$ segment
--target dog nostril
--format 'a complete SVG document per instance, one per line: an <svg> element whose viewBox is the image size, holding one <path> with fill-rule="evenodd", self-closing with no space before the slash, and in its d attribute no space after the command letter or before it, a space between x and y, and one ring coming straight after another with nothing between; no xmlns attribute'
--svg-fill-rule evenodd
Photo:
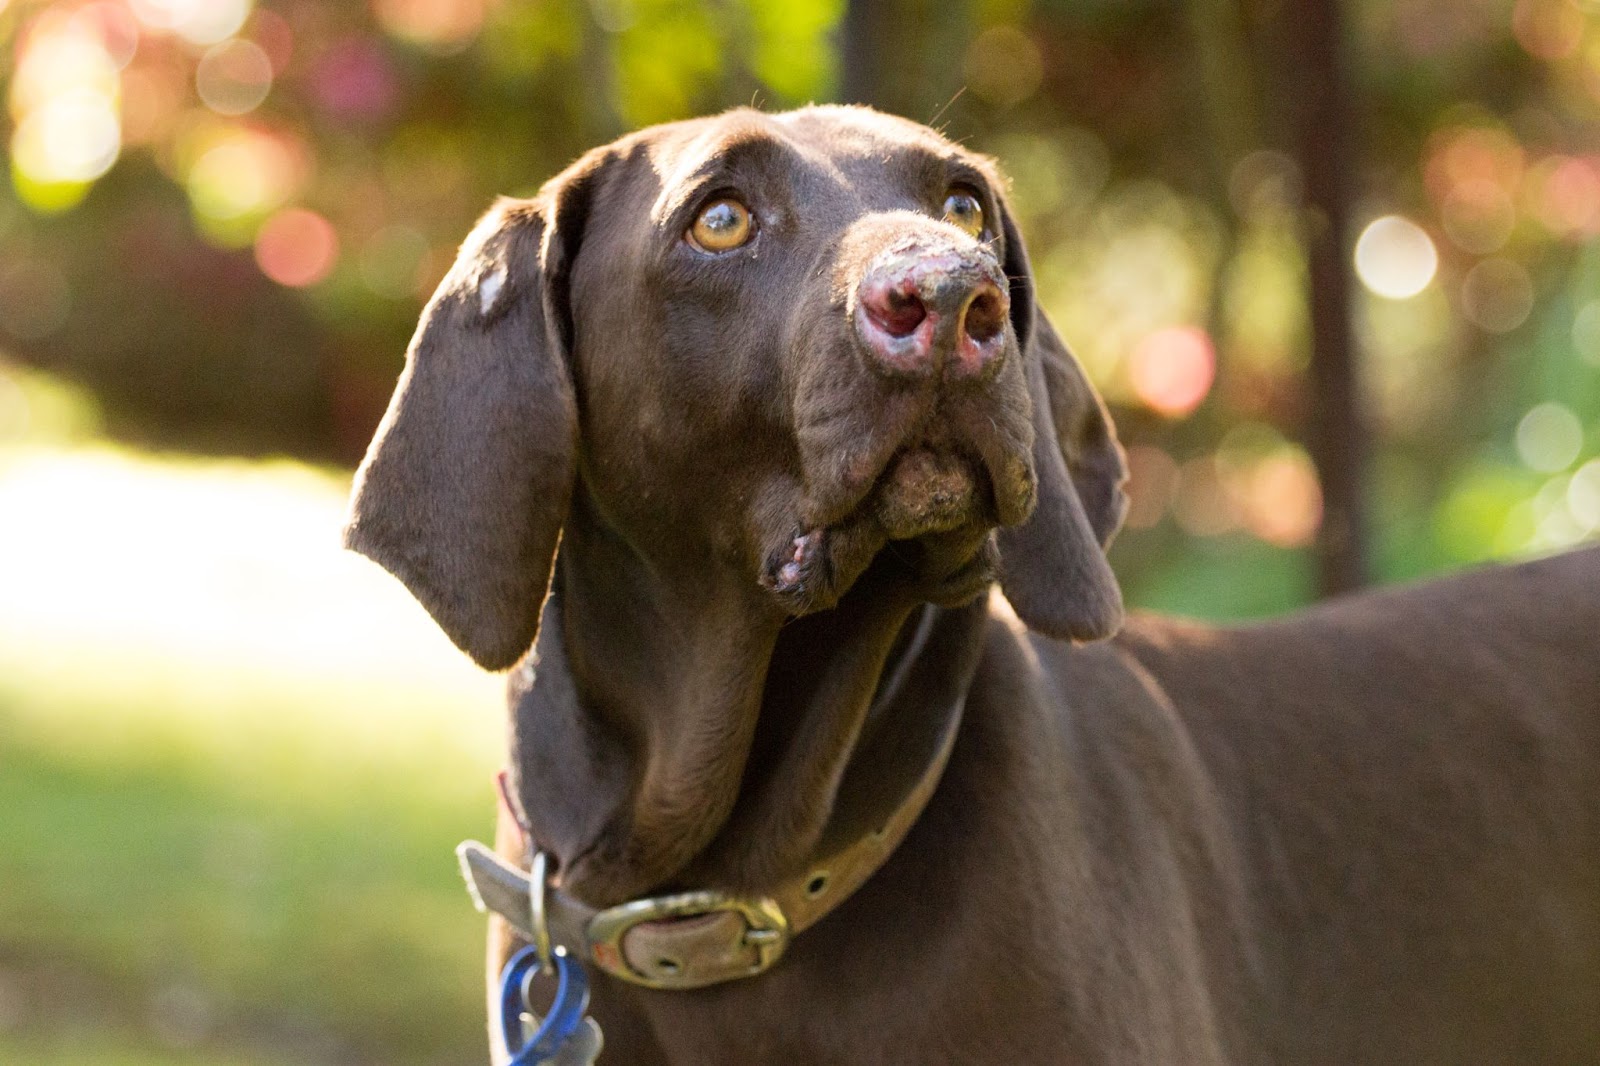
<svg viewBox="0 0 1600 1066"><path fill-rule="evenodd" d="M926 318L927 313L925 305L915 292L908 289L887 287L873 293L864 301L869 316L878 327L893 337L905 337L914 332Z"/></svg>
<svg viewBox="0 0 1600 1066"><path fill-rule="evenodd" d="M976 342L983 343L995 338L1003 331L1007 312L1005 302L998 289L991 285L986 285L968 303L964 316L963 329Z"/></svg>

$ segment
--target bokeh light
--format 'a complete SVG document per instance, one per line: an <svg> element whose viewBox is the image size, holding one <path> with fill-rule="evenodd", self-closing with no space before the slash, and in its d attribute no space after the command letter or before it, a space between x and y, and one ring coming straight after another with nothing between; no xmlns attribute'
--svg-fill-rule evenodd
<svg viewBox="0 0 1600 1066"><path fill-rule="evenodd" d="M1125 521L1127 526L1134 529L1150 528L1159 522L1172 502L1178 483L1179 469L1172 457L1161 448L1149 445L1133 445L1128 448L1126 454L1129 473L1129 480L1126 488L1129 498L1129 506Z"/></svg>
<svg viewBox="0 0 1600 1066"><path fill-rule="evenodd" d="M1042 79L1043 67L1039 48L1027 34L1014 25L1003 24L991 27L976 37L967 50L964 65L967 86L980 98L1001 107L1009 107L1026 100L1038 90Z"/></svg>
<svg viewBox="0 0 1600 1066"><path fill-rule="evenodd" d="M276 12L269 10L257 10L247 25L248 37L265 51L269 58L274 76L282 74L289 64L294 54L294 31L288 21Z"/></svg>
<svg viewBox="0 0 1600 1066"><path fill-rule="evenodd" d="M1516 509L1527 500L1528 482L1524 471L1498 462L1486 461L1480 458L1465 463L1453 474L1433 512L1432 518L1433 536L1449 558L1458 563L1482 562L1504 552L1522 550L1533 531L1532 513L1518 514Z"/></svg>
<svg viewBox="0 0 1600 1066"><path fill-rule="evenodd" d="M273 81L273 64L266 51L252 41L233 39L214 46L202 58L196 68L196 88L201 99L210 109L222 115L235 116L251 112L266 99Z"/></svg>
<svg viewBox="0 0 1600 1066"><path fill-rule="evenodd" d="M1516 39L1529 54L1541 60L1552 61L1566 58L1575 54L1583 38L1585 23L1584 14L1569 0L1517 0L1512 16L1512 27Z"/></svg>
<svg viewBox="0 0 1600 1066"><path fill-rule="evenodd" d="M1574 544L1586 534L1586 528L1571 508L1571 478L1560 474L1544 482L1532 499L1518 505L1519 518L1532 528L1526 539L1526 547L1534 551L1560 549Z"/></svg>
<svg viewBox="0 0 1600 1066"><path fill-rule="evenodd" d="M1515 442L1519 457L1528 468L1550 474L1565 469L1579 457L1584 443L1584 431L1580 420L1570 408L1558 402L1544 402L1530 409L1516 427Z"/></svg>
<svg viewBox="0 0 1600 1066"><path fill-rule="evenodd" d="M309 167L304 151L290 138L259 129L244 127L224 127L210 136L186 175L186 187L195 211L204 228L225 243L248 243L253 231L253 223L294 197L306 180ZM228 224L242 221L251 224L243 231Z"/></svg>
<svg viewBox="0 0 1600 1066"><path fill-rule="evenodd" d="M1573 343L1581 358L1591 365L1600 366L1600 298L1584 304L1574 316L1571 333Z"/></svg>
<svg viewBox="0 0 1600 1066"><path fill-rule="evenodd" d="M1423 164L1425 181L1430 195L1435 202L1442 203L1459 189L1482 181L1494 185L1509 195L1521 182L1525 168L1525 151L1515 137L1500 127L1483 125L1452 125L1435 132L1429 139Z"/></svg>
<svg viewBox="0 0 1600 1066"><path fill-rule="evenodd" d="M1174 516L1181 528L1189 534L1200 537L1214 537L1239 529L1242 519L1234 500L1225 488L1215 460L1211 455L1188 460L1180 467L1177 490L1173 505Z"/></svg>
<svg viewBox="0 0 1600 1066"><path fill-rule="evenodd" d="M1192 459L1179 467L1163 449L1138 444L1128 451L1130 507L1126 524L1133 529L1149 528L1159 522L1169 507L1181 528L1195 536L1214 537L1242 529L1266 543L1283 548L1303 547L1313 541L1322 518L1322 496L1314 468L1306 452L1261 423L1243 423L1226 436L1216 453Z"/></svg>
<svg viewBox="0 0 1600 1066"><path fill-rule="evenodd" d="M36 20L20 43L20 56L9 89L10 112L18 121L63 94L75 92L89 92L113 101L116 97L118 64L105 46L98 21L72 18L55 9L49 9Z"/></svg>
<svg viewBox="0 0 1600 1066"><path fill-rule="evenodd" d="M378 22L394 37L439 53L456 52L470 44L482 28L486 11L486 0L373 0L372 7Z"/></svg>
<svg viewBox="0 0 1600 1066"><path fill-rule="evenodd" d="M1127 358L1149 334L1173 323L1202 321L1207 314L1218 227L1215 213L1193 197L1182 196L1163 182L1142 179L1112 184L1094 202L1092 208L1066 226L1075 238L1058 242L1051 253L1034 260L1043 302L1064 336L1095 339L1079 347L1078 355L1112 402L1140 402L1132 387Z"/></svg>
<svg viewBox="0 0 1600 1066"><path fill-rule="evenodd" d="M1032 223L1081 217L1089 211L1110 177L1110 156L1104 141L1089 130L1067 125L1047 137L1021 133L1009 133L995 138L990 146L997 156L1006 160L1014 191L1012 208Z"/></svg>
<svg viewBox="0 0 1600 1066"><path fill-rule="evenodd" d="M237 33L251 12L252 0L128 0L131 8L140 21L152 30L175 33L191 44L204 46L217 43Z"/></svg>
<svg viewBox="0 0 1600 1066"><path fill-rule="evenodd" d="M189 93L189 88L181 70L163 63L136 63L122 74L122 102L121 115L124 146L159 145L166 143L180 124Z"/></svg>
<svg viewBox="0 0 1600 1066"><path fill-rule="evenodd" d="M1284 548L1304 546L1314 538L1322 517L1322 500L1318 478L1307 453L1298 445L1286 440L1273 428L1261 422L1242 422L1229 431L1220 443L1213 462L1236 521L1262 541Z"/></svg>
<svg viewBox="0 0 1600 1066"><path fill-rule="evenodd" d="M333 43L318 56L311 71L311 87L315 99L331 117L348 121L372 121L386 116L397 103L399 91L398 77L389 59L379 43L360 37L349 37Z"/></svg>
<svg viewBox="0 0 1600 1066"><path fill-rule="evenodd" d="M321 214L302 208L290 208L277 213L262 226L255 242L255 258L264 274L281 285L296 288L310 286L326 278L332 271L338 259L338 240L333 226Z"/></svg>
<svg viewBox="0 0 1600 1066"><path fill-rule="evenodd" d="M11 166L18 195L38 210L67 208L80 199L88 183L106 173L121 152L118 65L126 60L108 50L107 39L116 35L112 22L52 8L40 15L20 43L18 67L9 90L10 111L16 122L11 141Z"/></svg>
<svg viewBox="0 0 1600 1066"><path fill-rule="evenodd" d="M1215 377L1215 350L1208 333L1196 327L1172 327L1155 331L1143 339L1133 352L1129 366L1130 383L1135 394L1146 406L1168 417L1181 417L1193 411L1206 398Z"/></svg>
<svg viewBox="0 0 1600 1066"><path fill-rule="evenodd" d="M1320 525L1322 514L1321 492L1314 468L1308 456L1300 449L1285 449L1264 458L1250 470L1247 486L1246 523L1253 533L1265 541L1280 547L1301 547L1313 540Z"/></svg>
<svg viewBox="0 0 1600 1066"><path fill-rule="evenodd" d="M1562 156L1555 156L1541 162L1530 175L1530 195L1538 218L1550 232L1560 236L1582 238L1600 233L1600 170L1592 160Z"/></svg>
<svg viewBox="0 0 1600 1066"><path fill-rule="evenodd" d="M1231 204L1239 215L1246 218L1267 212L1291 209L1301 201L1302 181L1295 160L1281 151L1262 149L1250 153L1236 163L1229 173L1228 192Z"/></svg>
<svg viewBox="0 0 1600 1066"><path fill-rule="evenodd" d="M1472 322L1490 333L1508 333L1522 325L1533 310L1535 296L1531 277L1522 265L1507 258L1491 258L1480 262L1471 269L1463 280L1461 305L1462 313Z"/></svg>
<svg viewBox="0 0 1600 1066"><path fill-rule="evenodd" d="M86 32L96 38L115 68L125 69L137 51L140 33L139 26L126 6L113 0L94 0L74 10L70 17L75 29Z"/></svg>
<svg viewBox="0 0 1600 1066"><path fill-rule="evenodd" d="M1359 279L1373 293L1391 299L1407 299L1423 291L1433 279L1438 267L1438 255L1432 240L1420 226L1400 215L1386 215L1370 223L1359 236L1355 251L1355 266Z"/></svg>
<svg viewBox="0 0 1600 1066"><path fill-rule="evenodd" d="M1440 207L1440 220L1445 233L1456 246L1469 253L1484 255L1499 251L1511 237L1516 223L1516 210L1512 199L1498 183L1477 177L1458 183L1450 191Z"/></svg>
<svg viewBox="0 0 1600 1066"><path fill-rule="evenodd" d="M1583 50L1583 61L1579 70L1579 78L1592 100L1600 101L1600 37L1591 36ZM1593 14L1593 4L1587 5Z"/></svg>
<svg viewBox="0 0 1600 1066"><path fill-rule="evenodd" d="M1566 503L1573 518L1587 535L1600 531L1600 459L1592 459L1575 472L1568 483L1566 493Z"/></svg>
<svg viewBox="0 0 1600 1066"><path fill-rule="evenodd" d="M88 182L104 174L117 159L121 142L120 123L111 100L90 90L78 89L53 97L41 107L29 112L16 129L12 142L13 164L33 181L47 183Z"/></svg>

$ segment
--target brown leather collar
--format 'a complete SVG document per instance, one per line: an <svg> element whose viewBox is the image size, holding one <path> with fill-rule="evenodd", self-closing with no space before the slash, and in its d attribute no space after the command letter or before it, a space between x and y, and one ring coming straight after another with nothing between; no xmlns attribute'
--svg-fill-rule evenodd
<svg viewBox="0 0 1600 1066"><path fill-rule="evenodd" d="M883 865L920 816L938 785L956 736L976 655L965 655L934 635L937 611L926 607L913 643L881 687L869 725L843 781L840 803L806 872L759 896L737 896L709 890L636 899L601 911L546 884L542 894L545 930L538 929L530 875L479 842L467 841L456 849L462 870L478 909L498 913L534 945L546 932L549 944L628 982L659 989L691 989L761 973L779 959L792 936L812 926L845 901ZM914 674L955 683L935 687L953 695L942 714L893 706Z"/></svg>

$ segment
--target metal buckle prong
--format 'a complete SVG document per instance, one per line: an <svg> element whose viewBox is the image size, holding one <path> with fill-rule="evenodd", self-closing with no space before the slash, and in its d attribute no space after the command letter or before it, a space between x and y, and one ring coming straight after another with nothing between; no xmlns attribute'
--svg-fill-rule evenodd
<svg viewBox="0 0 1600 1066"><path fill-rule="evenodd" d="M626 902L595 915L588 923L586 933L591 957L602 970L631 983L655 989L689 989L761 972L776 962L787 946L790 936L789 923L780 906L770 898L745 899L713 891L697 891ZM747 924L741 941L757 950L757 962L747 970L714 975L683 973L656 975L641 972L628 963L622 949L623 938L636 926L645 922L696 917L719 912L738 913Z"/></svg>
<svg viewBox="0 0 1600 1066"><path fill-rule="evenodd" d="M535 849L531 860L529 891L531 940L539 962L539 972L547 976L554 973L553 950L548 926L546 897L548 881L548 856L544 851Z"/></svg>

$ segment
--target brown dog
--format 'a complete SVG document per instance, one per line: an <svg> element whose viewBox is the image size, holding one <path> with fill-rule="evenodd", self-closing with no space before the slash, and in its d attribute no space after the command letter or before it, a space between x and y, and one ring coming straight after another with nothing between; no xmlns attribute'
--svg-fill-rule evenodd
<svg viewBox="0 0 1600 1066"><path fill-rule="evenodd" d="M772 116L746 111L649 129L587 154L529 201L501 203L476 230L423 316L400 387L359 477L347 542L403 579L454 641L489 669L512 667L511 800L549 861L554 937L593 967L606 1061L626 1064L1599 1063L1600 1040L1600 551L1337 602L1264 627L1218 630L1139 616L1122 625L1119 594L1102 552L1123 513L1121 454L1101 404L1035 304L1027 258L992 165L923 127L862 109L825 107ZM481 862L480 893L528 933L527 886ZM522 834L502 815L501 854L526 869ZM492 971L516 938L495 918Z"/></svg>

